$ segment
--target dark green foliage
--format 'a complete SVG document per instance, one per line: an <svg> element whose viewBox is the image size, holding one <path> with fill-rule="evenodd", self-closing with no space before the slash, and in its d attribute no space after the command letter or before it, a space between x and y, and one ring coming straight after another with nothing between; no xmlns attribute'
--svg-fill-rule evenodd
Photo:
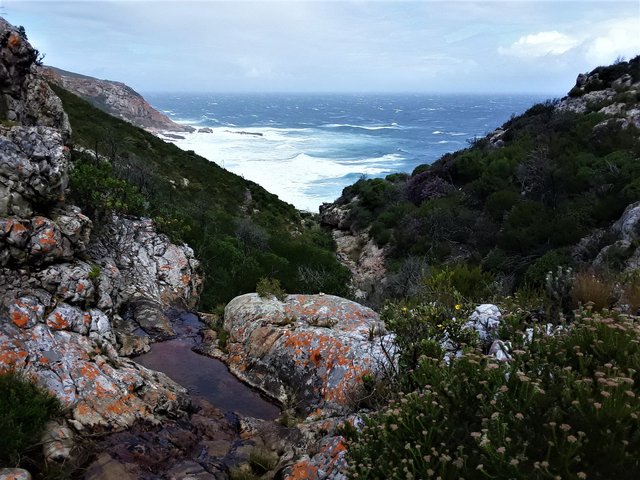
<svg viewBox="0 0 640 480"><path fill-rule="evenodd" d="M285 290L281 287L279 280L270 278L261 278L258 282L255 289L257 294L261 297L267 299L274 297L282 302L286 298L286 294Z"/></svg>
<svg viewBox="0 0 640 480"><path fill-rule="evenodd" d="M28 456L34 454L33 450L38 444L46 422L58 415L61 409L59 401L34 383L15 372L0 373L0 465L7 467L17 465Z"/></svg>
<svg viewBox="0 0 640 480"><path fill-rule="evenodd" d="M71 200L82 208L89 215L95 219L101 219L109 212L113 211L118 213L143 215L146 211L146 205L145 198L137 187L127 181L117 177L111 165L107 162L90 159L90 154L72 154L73 167L70 173L70 180Z"/></svg>
<svg viewBox="0 0 640 480"><path fill-rule="evenodd" d="M203 267L205 282L200 308L207 310L240 294L253 291L260 278L269 277L279 280L285 289L292 292L311 293L323 292L346 296L349 273L335 258L335 244L329 235L315 227L301 227L302 219L294 207L282 201L259 186L225 170L192 152L185 152L145 131L96 109L88 103L63 89L52 86L62 100L73 129L72 143L83 148L83 154L74 151L71 179L71 199L88 211L99 222L108 211L152 217L159 229L176 242L185 242L192 246ZM378 194L369 193L367 199L375 204Z"/></svg>
<svg viewBox="0 0 640 480"><path fill-rule="evenodd" d="M590 75L595 77L596 73L599 79L588 84L582 89L575 87L569 92L569 95L576 97L592 91L600 90L611 86L612 82L626 74L630 76L632 83L640 81L640 55L628 61L618 61L609 66L602 66L595 69Z"/></svg>
<svg viewBox="0 0 640 480"><path fill-rule="evenodd" d="M544 284L548 272L557 271L558 267L562 267L571 266L572 262L571 258L562 250L551 250L540 257L528 268L525 274L525 280L527 284L534 286L540 286Z"/></svg>

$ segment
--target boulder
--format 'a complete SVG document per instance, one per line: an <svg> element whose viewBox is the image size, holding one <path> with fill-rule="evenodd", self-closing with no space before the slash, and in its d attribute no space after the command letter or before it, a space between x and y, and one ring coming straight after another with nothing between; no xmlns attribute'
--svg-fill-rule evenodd
<svg viewBox="0 0 640 480"><path fill-rule="evenodd" d="M474 311L469 318L469 320L464 324L463 328L472 329L476 331L481 341L487 344L491 344L496 338L496 332L501 320L502 314L497 306L490 304L483 304L476 307Z"/></svg>
<svg viewBox="0 0 640 480"><path fill-rule="evenodd" d="M289 467L285 473L284 480L290 480L322 479L325 480L347 480L347 463L346 459L347 449L344 437L340 436L330 436L322 439L317 453L311 457L305 456L296 462L293 466Z"/></svg>
<svg viewBox="0 0 640 480"><path fill-rule="evenodd" d="M95 258L101 259L99 263L113 285L111 290L112 294L110 303L103 294L100 301L106 304L120 305L135 299L147 299L163 305L180 302L190 306L194 305L201 288L203 279L199 272L199 263L195 258L194 252L188 245L173 245L166 235L157 233L152 220L147 218L122 217L113 215L103 234L90 246L89 253Z"/></svg>
<svg viewBox="0 0 640 480"><path fill-rule="evenodd" d="M0 480L32 480L32 476L27 470L18 468L0 468Z"/></svg>
<svg viewBox="0 0 640 480"><path fill-rule="evenodd" d="M71 457L71 451L74 445L74 434L65 422L60 423L55 421L49 421L45 427L45 430L42 436L41 441L44 457L46 461L51 462L63 463Z"/></svg>
<svg viewBox="0 0 640 480"><path fill-rule="evenodd" d="M350 227L349 215L350 211L347 205L338 205L335 203L324 203L319 207L320 215L320 219L321 223L330 227L342 230L348 230Z"/></svg>
<svg viewBox="0 0 640 480"><path fill-rule="evenodd" d="M230 333L227 345L229 366L235 375L285 404L295 406L297 410L308 413L316 409L340 412L348 411L352 408L355 394L365 375L376 375L389 360L385 352L392 349L393 336L387 333L377 314L372 310L349 300L329 295L289 295L283 302L274 298L262 298L256 294L247 294L235 298L225 307L224 328Z"/></svg>
<svg viewBox="0 0 640 480"><path fill-rule="evenodd" d="M601 269L606 270L611 262L615 262L619 268L622 261L622 269L626 271L633 271L640 268L640 249L637 245L640 240L640 202L636 202L627 206L620 218L608 229L595 237L588 237L582 240L574 250L573 257L585 262L593 260L592 266L597 270Z"/></svg>

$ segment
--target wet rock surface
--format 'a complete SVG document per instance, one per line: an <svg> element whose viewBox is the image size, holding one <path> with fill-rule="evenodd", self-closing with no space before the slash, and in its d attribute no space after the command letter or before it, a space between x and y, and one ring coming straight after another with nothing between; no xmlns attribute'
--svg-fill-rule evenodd
<svg viewBox="0 0 640 480"><path fill-rule="evenodd" d="M168 312L177 338L151 345L149 352L133 359L138 363L151 369L161 371L188 389L192 399L207 401L224 411L233 412L238 415L274 421L280 414L280 409L275 405L264 398L256 391L241 382L229 372L228 368L220 360L203 356L196 353L203 339L201 332L203 325L195 314L175 310Z"/></svg>

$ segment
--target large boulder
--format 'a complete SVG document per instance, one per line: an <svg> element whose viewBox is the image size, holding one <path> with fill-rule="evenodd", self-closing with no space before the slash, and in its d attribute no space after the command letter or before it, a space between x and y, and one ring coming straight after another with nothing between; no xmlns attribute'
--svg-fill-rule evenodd
<svg viewBox="0 0 640 480"><path fill-rule="evenodd" d="M229 366L232 372L245 381L290 406L295 406L299 411L308 413L317 409L338 412L348 411L352 408L364 375L375 376L388 363L391 353L393 337L387 333L377 314L372 310L349 300L329 295L289 295L283 302L273 298L263 298L256 294L247 294L235 298L225 307L224 327L230 333L227 345Z"/></svg>

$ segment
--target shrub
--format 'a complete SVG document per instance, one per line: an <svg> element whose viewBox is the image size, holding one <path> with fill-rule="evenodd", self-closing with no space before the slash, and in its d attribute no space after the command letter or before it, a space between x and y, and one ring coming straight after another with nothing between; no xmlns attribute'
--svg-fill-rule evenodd
<svg viewBox="0 0 640 480"><path fill-rule="evenodd" d="M525 282L532 285L544 285L548 272L555 272L560 267L570 266L572 262L570 258L562 251L556 250L551 250L540 257L531 265L530 265L525 274Z"/></svg>
<svg viewBox="0 0 640 480"><path fill-rule="evenodd" d="M428 299L435 300L452 306L466 301L480 301L489 297L491 293L491 286L493 279L491 275L482 271L481 267L464 264L445 267L433 272L431 276L425 280L426 294Z"/></svg>
<svg viewBox="0 0 640 480"><path fill-rule="evenodd" d="M262 277L258 282L256 286L256 291L260 297L264 298L268 298L272 296L276 297L278 300L283 301L286 297L286 293L282 287L279 280L267 277Z"/></svg>
<svg viewBox="0 0 640 480"><path fill-rule="evenodd" d="M476 338L474 332L462 328L470 311L469 307L459 303L449 305L443 303L433 302L414 305L410 303L402 302L386 304L381 313L381 317L387 328L396 334L395 344L398 350L397 375L396 379L401 385L412 387L414 382L413 377L407 372L412 372L418 365L421 358L426 357L442 358L442 343L451 342L455 345L474 345ZM459 302L463 300L458 296Z"/></svg>
<svg viewBox="0 0 640 480"><path fill-rule="evenodd" d="M571 295L575 307L584 306L590 303L597 312L611 306L615 300L613 287L610 283L587 272L581 272L576 275L573 281L573 285L571 291Z"/></svg>
<svg viewBox="0 0 640 480"><path fill-rule="evenodd" d="M95 263L91 265L91 268L88 274L88 278L93 282L95 282L98 280L101 273L101 268L97 263L96 265Z"/></svg>
<svg viewBox="0 0 640 480"><path fill-rule="evenodd" d="M475 478L524 479L560 478L564 479L605 478L636 479L640 470L640 346L640 319L620 315L608 318L584 312L570 330L548 337L536 331L530 344L523 346L522 331L514 339L513 361L500 363L493 358L469 352L447 363L438 357L423 356L412 374L417 390L401 395L384 410L366 419L361 432L352 432L348 451L351 478L383 479L412 478L471 479Z"/></svg>
<svg viewBox="0 0 640 480"><path fill-rule="evenodd" d="M249 463L252 469L255 473L260 475L272 470L276 467L278 460L277 455L273 452L263 449L255 448L251 450L249 457Z"/></svg>
<svg viewBox="0 0 640 480"><path fill-rule="evenodd" d="M61 407L58 400L36 384L16 372L11 371L0 374L0 426L0 465L6 466L19 464L22 457L29 454L32 449L37 445L44 429L46 422L60 413Z"/></svg>

